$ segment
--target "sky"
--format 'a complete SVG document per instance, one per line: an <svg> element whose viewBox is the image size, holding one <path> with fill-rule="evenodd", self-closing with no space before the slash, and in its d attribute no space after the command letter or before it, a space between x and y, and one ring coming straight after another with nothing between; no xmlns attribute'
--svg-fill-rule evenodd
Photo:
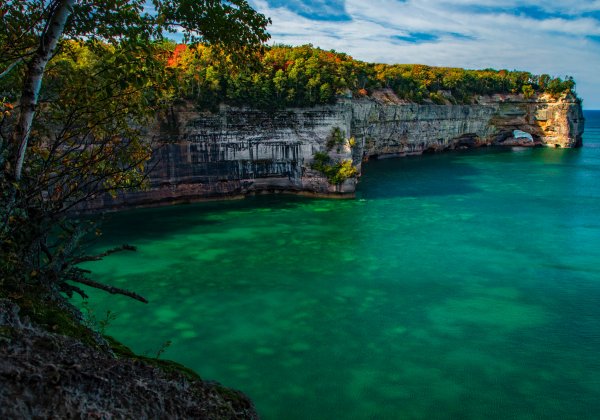
<svg viewBox="0 0 600 420"><path fill-rule="evenodd" d="M475 69L490 68L528 71L539 74L546 73L556 76L573 76L577 83L577 91L585 109L600 109L600 0L381 0L248 0L254 8L272 19L273 23L268 29L272 37L270 43L297 45L310 43L323 49L344 52L359 60L384 63L414 63Z"/></svg>

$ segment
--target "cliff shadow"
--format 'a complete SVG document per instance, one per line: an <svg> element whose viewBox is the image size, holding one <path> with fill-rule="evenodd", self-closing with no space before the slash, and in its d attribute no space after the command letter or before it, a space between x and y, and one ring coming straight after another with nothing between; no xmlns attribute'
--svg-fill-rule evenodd
<svg viewBox="0 0 600 420"><path fill-rule="evenodd" d="M363 164L362 171L362 177L358 185L357 192L357 198L374 199L396 197L417 197L473 194L481 191L471 180L478 175L482 175L483 171L470 163L470 158L476 159L484 155L507 153L511 153L511 149L499 149L453 151L440 153L370 161Z"/></svg>
<svg viewBox="0 0 600 420"><path fill-rule="evenodd" d="M200 226L214 226L226 223L218 217L219 213L232 212L255 212L291 209L295 208L312 199L310 198L291 195L265 195L263 196L252 196L241 199L203 202L187 204L180 204L149 208L135 208L112 213L86 217L91 220L97 220L101 231L110 239L110 244L128 243L135 246L137 241L154 240L180 233L184 233ZM89 238L89 247L103 246L106 242L102 239Z"/></svg>

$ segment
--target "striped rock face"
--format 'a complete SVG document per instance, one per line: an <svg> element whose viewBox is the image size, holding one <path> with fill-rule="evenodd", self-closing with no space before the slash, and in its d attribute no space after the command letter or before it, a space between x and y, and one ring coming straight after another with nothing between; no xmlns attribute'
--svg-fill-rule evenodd
<svg viewBox="0 0 600 420"><path fill-rule="evenodd" d="M151 163L150 186L146 191L121 193L117 197L103 196L89 202L84 210L99 210L240 197L255 193L284 192L333 197L353 197L363 162L371 158L399 157L443 150L494 145L515 145L514 132L518 130L531 134L533 145L568 148L580 146L584 124L581 103L573 97L552 98L546 95L525 99L520 95L497 95L479 98L470 105L440 105L407 103L387 94L361 99L340 99L335 105L306 108L269 111L222 106L218 113L200 112L190 103L177 105L157 117L155 124L147 128L147 137L156 143L154 156ZM326 154L330 166L350 161L357 171L339 183L333 184L330 177L315 168L315 157Z"/></svg>

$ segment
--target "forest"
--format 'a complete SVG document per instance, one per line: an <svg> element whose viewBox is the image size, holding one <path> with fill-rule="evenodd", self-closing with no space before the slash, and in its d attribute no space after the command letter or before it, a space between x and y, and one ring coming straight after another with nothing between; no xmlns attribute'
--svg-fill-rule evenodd
<svg viewBox="0 0 600 420"><path fill-rule="evenodd" d="M172 45L172 54L168 63L175 71L177 80L175 96L196 101L201 108L213 109L221 103L237 106L246 106L262 108L278 108L310 106L333 103L339 97L364 97L379 89L392 89L400 99L418 103L429 102L437 104L470 104L477 95L504 93L523 94L526 99L537 93L548 93L554 96L574 91L575 83L572 77L558 78L547 74L535 75L529 72L487 69L481 70L469 70L460 68L436 67L417 64L375 64L356 60L347 54L320 49L309 44L296 47L278 45L265 48L262 52L257 54L253 63L246 66L236 66L229 57L205 45Z"/></svg>

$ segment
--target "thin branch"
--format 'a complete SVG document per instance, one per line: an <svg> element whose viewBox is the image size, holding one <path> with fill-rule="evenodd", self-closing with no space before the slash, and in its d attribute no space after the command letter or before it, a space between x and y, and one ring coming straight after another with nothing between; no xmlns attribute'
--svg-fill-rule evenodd
<svg viewBox="0 0 600 420"><path fill-rule="evenodd" d="M6 76L19 64L25 60L23 59L25 58L21 57L8 66L6 70L1 73L0 74L0 79L1 79Z"/></svg>
<svg viewBox="0 0 600 420"><path fill-rule="evenodd" d="M75 265L83 262L98 261L110 255L118 252L127 251L136 251L136 247L126 244L122 245L122 246L111 249L99 254L93 256L89 256L83 257L76 259L69 264Z"/></svg>
<svg viewBox="0 0 600 420"><path fill-rule="evenodd" d="M80 295L83 299L87 299L88 295L80 288L76 286L64 282L59 285L61 291L65 293L66 293L69 298L72 298L74 292Z"/></svg>
<svg viewBox="0 0 600 420"><path fill-rule="evenodd" d="M89 286L98 289L103 290L111 294L118 294L126 296L134 299L144 303L148 303L148 300L136 293L123 289L111 286L106 285L95 281L83 278L69 279L71 281Z"/></svg>

